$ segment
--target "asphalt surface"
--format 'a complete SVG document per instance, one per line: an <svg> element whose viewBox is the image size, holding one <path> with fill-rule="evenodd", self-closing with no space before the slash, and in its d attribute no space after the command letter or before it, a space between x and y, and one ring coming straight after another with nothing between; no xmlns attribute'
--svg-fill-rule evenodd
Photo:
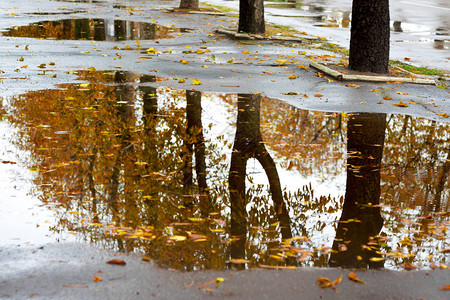
<svg viewBox="0 0 450 300"><path fill-rule="evenodd" d="M236 26L234 17L164 12L156 8L177 6L178 1L145 2L139 1L101 1L94 3L81 3L57 1L1 1L0 26L2 30L44 20L57 20L71 18L93 18L131 20L138 22L156 22L160 25L194 29L188 32L174 35L173 39L141 40L142 47L132 40L120 42L110 41L98 42L78 40L50 40L29 38L1 37L0 49L1 75L0 91L4 98L30 90L50 88L59 83L72 82L77 79L70 70L85 70L91 67L101 70L121 69L140 74L152 74L166 79L157 84L173 88L232 93L258 92L266 96L284 100L297 107L306 109L343 112L361 111L408 114L448 122L443 114L450 114L450 103L448 91L437 87L412 84L387 84L359 83L355 86L318 77L315 70L298 68L299 64L309 65L310 58L297 52L304 51L312 58L333 53L296 44L285 45L273 42L252 41L248 42L236 41L214 33L215 29ZM365 270L356 272L358 277L368 284L355 283L347 278L351 270L333 269L319 269L183 272L159 269L151 262L145 262L133 254L118 254L81 243L55 242L44 242L30 245L20 244L0 244L0 299L192 299L215 298L262 299L448 299L450 292L438 289L450 283L449 270L439 270L402 272ZM320 277L327 277L333 281L341 275L343 279L337 286L338 292L330 288L321 289L315 282ZM203 288L198 287L219 277L226 279L216 288L214 283ZM105 264L112 259L126 260L126 266ZM212 52L202 54L182 52L191 49L196 51L205 47ZM152 47L160 54L148 54L146 50ZM395 106L400 102L411 103L408 107ZM202 85L192 85L193 80L199 80ZM103 281L93 282L94 276L100 277ZM45 74L39 65L46 63ZM295 79L288 79L291 74L299 77ZM152 58L141 59L144 55ZM384 100L388 96L393 100Z"/></svg>

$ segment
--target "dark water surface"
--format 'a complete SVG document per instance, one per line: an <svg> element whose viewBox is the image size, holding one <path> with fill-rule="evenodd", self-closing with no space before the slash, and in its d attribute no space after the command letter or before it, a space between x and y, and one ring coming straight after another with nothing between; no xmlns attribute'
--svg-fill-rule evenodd
<svg viewBox="0 0 450 300"><path fill-rule="evenodd" d="M32 91L6 100L4 121L18 130L11 141L25 153L24 165L34 172L32 195L53 212L57 220L51 231L74 233L78 238L108 249L137 252L163 266L183 270L266 267L288 268L310 266L324 267L333 266L402 269L445 267L450 265L449 210L450 124L402 115L326 113L298 109L275 99L269 99L256 94L221 94L159 88L163 78L120 71L77 71L81 83L63 85L51 90Z"/></svg>

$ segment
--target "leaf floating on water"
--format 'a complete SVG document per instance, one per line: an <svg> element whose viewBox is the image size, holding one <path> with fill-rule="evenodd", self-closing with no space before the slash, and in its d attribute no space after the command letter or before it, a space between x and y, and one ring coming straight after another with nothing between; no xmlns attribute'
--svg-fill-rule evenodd
<svg viewBox="0 0 450 300"><path fill-rule="evenodd" d="M173 235L175 236L170 236L169 238L170 240L179 241L184 241L188 238L187 237L178 235Z"/></svg>
<svg viewBox="0 0 450 300"><path fill-rule="evenodd" d="M450 290L450 284L443 286L438 289L445 290Z"/></svg>
<svg viewBox="0 0 450 300"><path fill-rule="evenodd" d="M199 80L193 80L192 83L192 85L200 85L203 83Z"/></svg>
<svg viewBox="0 0 450 300"><path fill-rule="evenodd" d="M291 75L287 78L291 79L295 79L299 78L299 76Z"/></svg>
<svg viewBox="0 0 450 300"><path fill-rule="evenodd" d="M142 259L142 261L151 262L151 258L147 257L148 256L143 256Z"/></svg>
<svg viewBox="0 0 450 300"><path fill-rule="evenodd" d="M366 284L366 282L359 279L354 272L350 272L348 276L349 279L355 282L363 284Z"/></svg>
<svg viewBox="0 0 450 300"><path fill-rule="evenodd" d="M105 263L110 264L121 265L125 266L126 264L126 262L122 260L118 259L115 259L108 261Z"/></svg>
<svg viewBox="0 0 450 300"><path fill-rule="evenodd" d="M251 261L244 259L235 259L231 258L233 259L228 260L227 263L238 264L243 264L248 263Z"/></svg>
<svg viewBox="0 0 450 300"><path fill-rule="evenodd" d="M293 270L298 269L294 266L278 266L266 265L260 264L259 267L269 269L291 269Z"/></svg>
<svg viewBox="0 0 450 300"><path fill-rule="evenodd" d="M103 281L103 279L96 275L95 275L93 279L94 282L98 282Z"/></svg>

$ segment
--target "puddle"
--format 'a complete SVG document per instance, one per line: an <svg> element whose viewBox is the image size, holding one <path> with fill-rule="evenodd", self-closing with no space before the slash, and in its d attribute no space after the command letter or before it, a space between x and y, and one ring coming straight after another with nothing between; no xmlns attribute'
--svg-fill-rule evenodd
<svg viewBox="0 0 450 300"><path fill-rule="evenodd" d="M325 267L329 266L386 268L398 270L449 266L450 235L447 228L450 224L449 181L450 159L450 124L407 116L365 113L349 115L301 110L278 100L265 98L258 95L205 93L157 87L160 78L121 71L99 72L77 71L81 83L60 85L57 89L34 91L4 100L6 110L5 121L17 131L11 141L26 154L26 167L34 173L30 196L51 208L57 222L51 229L56 232L77 232L77 238L109 249L138 252L163 267L187 270L261 267L266 268Z"/></svg>
<svg viewBox="0 0 450 300"><path fill-rule="evenodd" d="M156 24L140 22L136 22L121 20L95 19L64 19L66 20L48 21L43 21L30 24L26 26L19 26L11 28L6 31L2 32L3 36L64 40L84 40L107 41L140 40L147 40L169 38L173 38L172 34L189 31L187 29L161 26Z"/></svg>

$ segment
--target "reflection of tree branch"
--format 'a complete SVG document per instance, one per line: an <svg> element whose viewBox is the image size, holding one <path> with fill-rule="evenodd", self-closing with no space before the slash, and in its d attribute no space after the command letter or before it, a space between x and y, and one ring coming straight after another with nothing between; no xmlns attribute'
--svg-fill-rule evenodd
<svg viewBox="0 0 450 300"><path fill-rule="evenodd" d="M283 238L292 238L289 216L283 198L278 174L275 163L265 147L262 138L260 128L260 106L261 96L252 94L240 94L238 97L238 110L236 134L231 159L231 163L229 175L229 185L231 205L231 235L240 238L238 242L232 243L231 250L232 258L244 258L245 254L244 249L247 231L247 219L245 186L246 166L249 158L256 158L263 167L268 177L271 192L276 214L280 222L281 230Z"/></svg>
<svg viewBox="0 0 450 300"><path fill-rule="evenodd" d="M442 170L438 178L438 182L437 184L436 191L433 203L433 208L434 212L444 211L441 208L442 194L444 190L446 182L448 181L448 176L450 172L450 149L447 149L447 157L445 162L443 166L442 165Z"/></svg>
<svg viewBox="0 0 450 300"><path fill-rule="evenodd" d="M359 267L383 267L382 263L372 258L380 256L373 250L376 246L367 247L367 243L378 235L383 225L379 204L381 190L380 185L380 170L384 144L386 123L386 116L382 114L360 113L351 116L348 123L348 138L347 181L345 198L341 217L338 226L331 256L329 262L330 266Z"/></svg>

